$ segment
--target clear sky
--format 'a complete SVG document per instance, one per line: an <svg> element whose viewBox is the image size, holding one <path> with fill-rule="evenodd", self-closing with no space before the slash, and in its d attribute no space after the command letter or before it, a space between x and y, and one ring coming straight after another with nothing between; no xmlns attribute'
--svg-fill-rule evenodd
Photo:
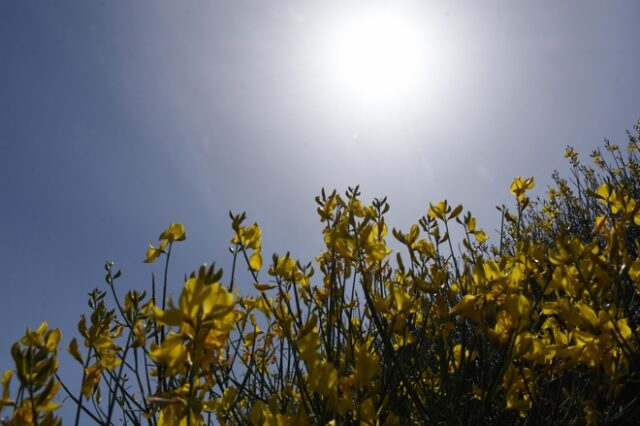
<svg viewBox="0 0 640 426"><path fill-rule="evenodd" d="M322 187L344 191L348 185L361 184L366 198L388 195L392 208L388 222L397 227L406 227L426 212L427 205L444 197L470 208L489 232L498 225L495 205L510 202L508 188L513 176L535 176L540 189L546 186L554 169L565 170L564 147L569 143L585 154L600 145L604 136L621 143L640 115L640 2L565 1L505 2L207 1L17 1L0 1L0 216L4 227L0 247L0 371L10 367L9 345L29 326L35 327L43 320L62 328L64 346L69 342L89 291L97 286L105 289L103 263L108 258L124 271L119 290L146 287L159 266L142 264L146 248L171 221L185 222L189 240L176 248L170 292L177 293L183 274L213 260L228 270L231 262L226 250L231 234L227 211L244 211L263 227L265 260L275 251L312 261L322 242L313 199ZM383 65L358 70L357 76L341 77L354 52L344 52L350 28L363 22L363 16L393 16L419 50L408 53L421 58L418 74L396 76L387 94L363 83ZM380 47L383 63L393 64L404 45ZM387 34L371 36L384 46ZM251 291L249 283L241 283L241 292Z"/></svg>

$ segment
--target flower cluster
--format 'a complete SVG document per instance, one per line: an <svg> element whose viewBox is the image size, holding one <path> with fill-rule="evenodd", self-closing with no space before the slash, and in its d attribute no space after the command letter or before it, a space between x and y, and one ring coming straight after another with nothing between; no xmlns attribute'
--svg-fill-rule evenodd
<svg viewBox="0 0 640 426"><path fill-rule="evenodd" d="M172 224L161 234L159 247L149 246L145 262L152 263L164 257L163 293L157 292L155 278L150 293L131 290L121 299L116 281L120 276L107 261L107 282L115 308L107 308L107 292L95 290L88 299L91 312L78 323L80 339L72 338L67 351L81 365L82 379L74 388L57 376L57 349L61 334L43 324L36 332L30 330L12 349L19 385L15 400L11 396L12 369L4 374L0 409L12 409L8 424L58 424L53 400L61 386L76 409L75 423L171 425L237 424L261 425L532 424L561 422L595 424L633 421L640 408L637 397L640 372L640 181L638 137L631 137L626 156L612 144L605 146L614 160L607 162L598 150L592 156L596 169L583 166L576 151L566 150L573 172L573 184L558 177L544 200L531 198L535 179L517 177L509 188L515 199L515 212L499 206L503 218L499 244L493 244L471 213L444 200L429 205L422 217L405 231L388 226L386 215L390 208L385 198L363 203L357 186L343 194L322 192L316 199L324 246L314 263L302 263L289 253L273 256L269 266L263 266L261 229L257 224L245 225L246 214L232 215L230 282L222 284L223 270L204 265L185 279L177 302L166 298L168 265L173 244L186 238L183 224ZM240 296L238 290L253 285L255 295Z"/></svg>

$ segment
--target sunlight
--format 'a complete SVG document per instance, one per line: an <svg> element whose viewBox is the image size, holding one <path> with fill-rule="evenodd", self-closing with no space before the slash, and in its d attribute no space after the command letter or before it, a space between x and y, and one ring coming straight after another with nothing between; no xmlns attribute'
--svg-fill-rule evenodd
<svg viewBox="0 0 640 426"><path fill-rule="evenodd" d="M424 37L408 17L381 11L343 19L337 26L328 45L328 66L331 77L341 90L361 101L376 102L406 99L421 81L425 69L424 62Z"/></svg>

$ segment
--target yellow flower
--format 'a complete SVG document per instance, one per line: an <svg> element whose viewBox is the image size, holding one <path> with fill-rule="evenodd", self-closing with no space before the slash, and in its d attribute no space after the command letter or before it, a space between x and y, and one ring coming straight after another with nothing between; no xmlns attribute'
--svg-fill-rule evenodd
<svg viewBox="0 0 640 426"><path fill-rule="evenodd" d="M535 184L534 178L531 177L524 179L520 177L516 177L512 182L510 189L511 194L517 198L518 202L522 204L526 204L528 200L526 196L526 191L534 188Z"/></svg>
<svg viewBox="0 0 640 426"><path fill-rule="evenodd" d="M354 377L357 383L361 385L368 385L371 381L378 373L380 369L380 358L371 348L373 339L369 338L365 344L356 344L354 348L355 360L356 360L355 367Z"/></svg>
<svg viewBox="0 0 640 426"><path fill-rule="evenodd" d="M507 300L506 305L507 309L515 323L524 321L527 322L527 318L529 314L530 308L530 303L526 297L522 295L511 295Z"/></svg>
<svg viewBox="0 0 640 426"><path fill-rule="evenodd" d="M164 250L165 248L168 244L167 240L162 240L160 246L157 248L150 244L146 252L146 258L143 263L152 263L158 258L162 255L161 254L165 252Z"/></svg>
<svg viewBox="0 0 640 426"><path fill-rule="evenodd" d="M182 241L186 239L186 235L184 225L179 223L173 223L164 231L163 231L159 237L160 244L157 248L150 243L146 253L146 257L144 261L146 263L152 263L164 253L167 246L176 241Z"/></svg>
<svg viewBox="0 0 640 426"><path fill-rule="evenodd" d="M317 392L326 397L333 396L337 390L338 376L337 370L335 368L331 363L323 361L318 361L312 365L309 369L308 383L311 390Z"/></svg>
<svg viewBox="0 0 640 426"><path fill-rule="evenodd" d="M3 373L2 379L2 399L0 399L0 412L5 406L9 406L14 403L10 396L10 382L13 375L13 370L8 370Z"/></svg>
<svg viewBox="0 0 640 426"><path fill-rule="evenodd" d="M156 320L161 323L172 326L179 326L184 323L193 327L197 324L204 324L211 328L228 331L232 328L234 317L233 312L234 304L233 297L220 283L206 284L202 278L196 277L189 279L185 284L179 300L179 307L173 307L163 311L154 305L153 310Z"/></svg>
<svg viewBox="0 0 640 426"><path fill-rule="evenodd" d="M296 345L300 354L300 358L307 363L308 367L314 365L320 358L319 347L320 349L320 340L316 326L317 318L314 313L304 326L300 330L296 339Z"/></svg>
<svg viewBox="0 0 640 426"><path fill-rule="evenodd" d="M154 361L162 363L166 365L170 368L178 368L187 363L188 356L188 352L181 335L168 335L159 347L152 347L150 353L151 357Z"/></svg>
<svg viewBox="0 0 640 426"><path fill-rule="evenodd" d="M232 296L220 283L206 284L203 277L192 277L185 284L179 300L179 307L174 307L171 301L169 309L163 310L155 306L152 307L153 316L158 323L170 326L179 327L180 331L174 334L170 334L159 346L153 346L150 352L151 356L156 362L160 362L177 371L182 371L185 365L191 362L190 356L202 357L202 352L192 352L195 344L200 349L207 349L207 356L213 356L217 350L223 348L227 341L229 333L235 324L236 318L234 311L235 304Z"/></svg>
<svg viewBox="0 0 640 426"><path fill-rule="evenodd" d="M450 311L451 314L460 313L463 315L470 315L470 313L474 308L479 298L479 295L474 295L468 294L463 297Z"/></svg>
<svg viewBox="0 0 640 426"><path fill-rule="evenodd" d="M179 223L173 223L160 235L159 240L165 240L171 243L175 241L182 241L186 239L185 228L183 224Z"/></svg>
<svg viewBox="0 0 640 426"><path fill-rule="evenodd" d="M386 243L384 238L387 233L387 228L384 223L367 226L363 229L363 231L366 237L363 243L366 253L372 258L377 261L381 261L393 251L386 249Z"/></svg>
<svg viewBox="0 0 640 426"><path fill-rule="evenodd" d="M428 216L435 219L435 218L445 220L445 215L451 211L451 207L448 205L447 200L442 200L434 205L430 204L428 211Z"/></svg>
<svg viewBox="0 0 640 426"><path fill-rule="evenodd" d="M262 232L259 226L255 222L253 225L246 227L240 227L232 239L232 244L238 244L242 245L247 248L255 250L259 250L261 246L261 242Z"/></svg>

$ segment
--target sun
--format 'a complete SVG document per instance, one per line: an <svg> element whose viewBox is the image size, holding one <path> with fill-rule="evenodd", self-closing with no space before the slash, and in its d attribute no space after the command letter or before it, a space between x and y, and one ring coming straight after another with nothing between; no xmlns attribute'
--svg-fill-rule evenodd
<svg viewBox="0 0 640 426"><path fill-rule="evenodd" d="M328 48L328 59L329 71L335 84L361 101L386 101L401 99L410 95L420 83L424 75L425 66L424 39L418 26L413 23L410 18L387 12L368 13L344 19L334 29Z"/></svg>

